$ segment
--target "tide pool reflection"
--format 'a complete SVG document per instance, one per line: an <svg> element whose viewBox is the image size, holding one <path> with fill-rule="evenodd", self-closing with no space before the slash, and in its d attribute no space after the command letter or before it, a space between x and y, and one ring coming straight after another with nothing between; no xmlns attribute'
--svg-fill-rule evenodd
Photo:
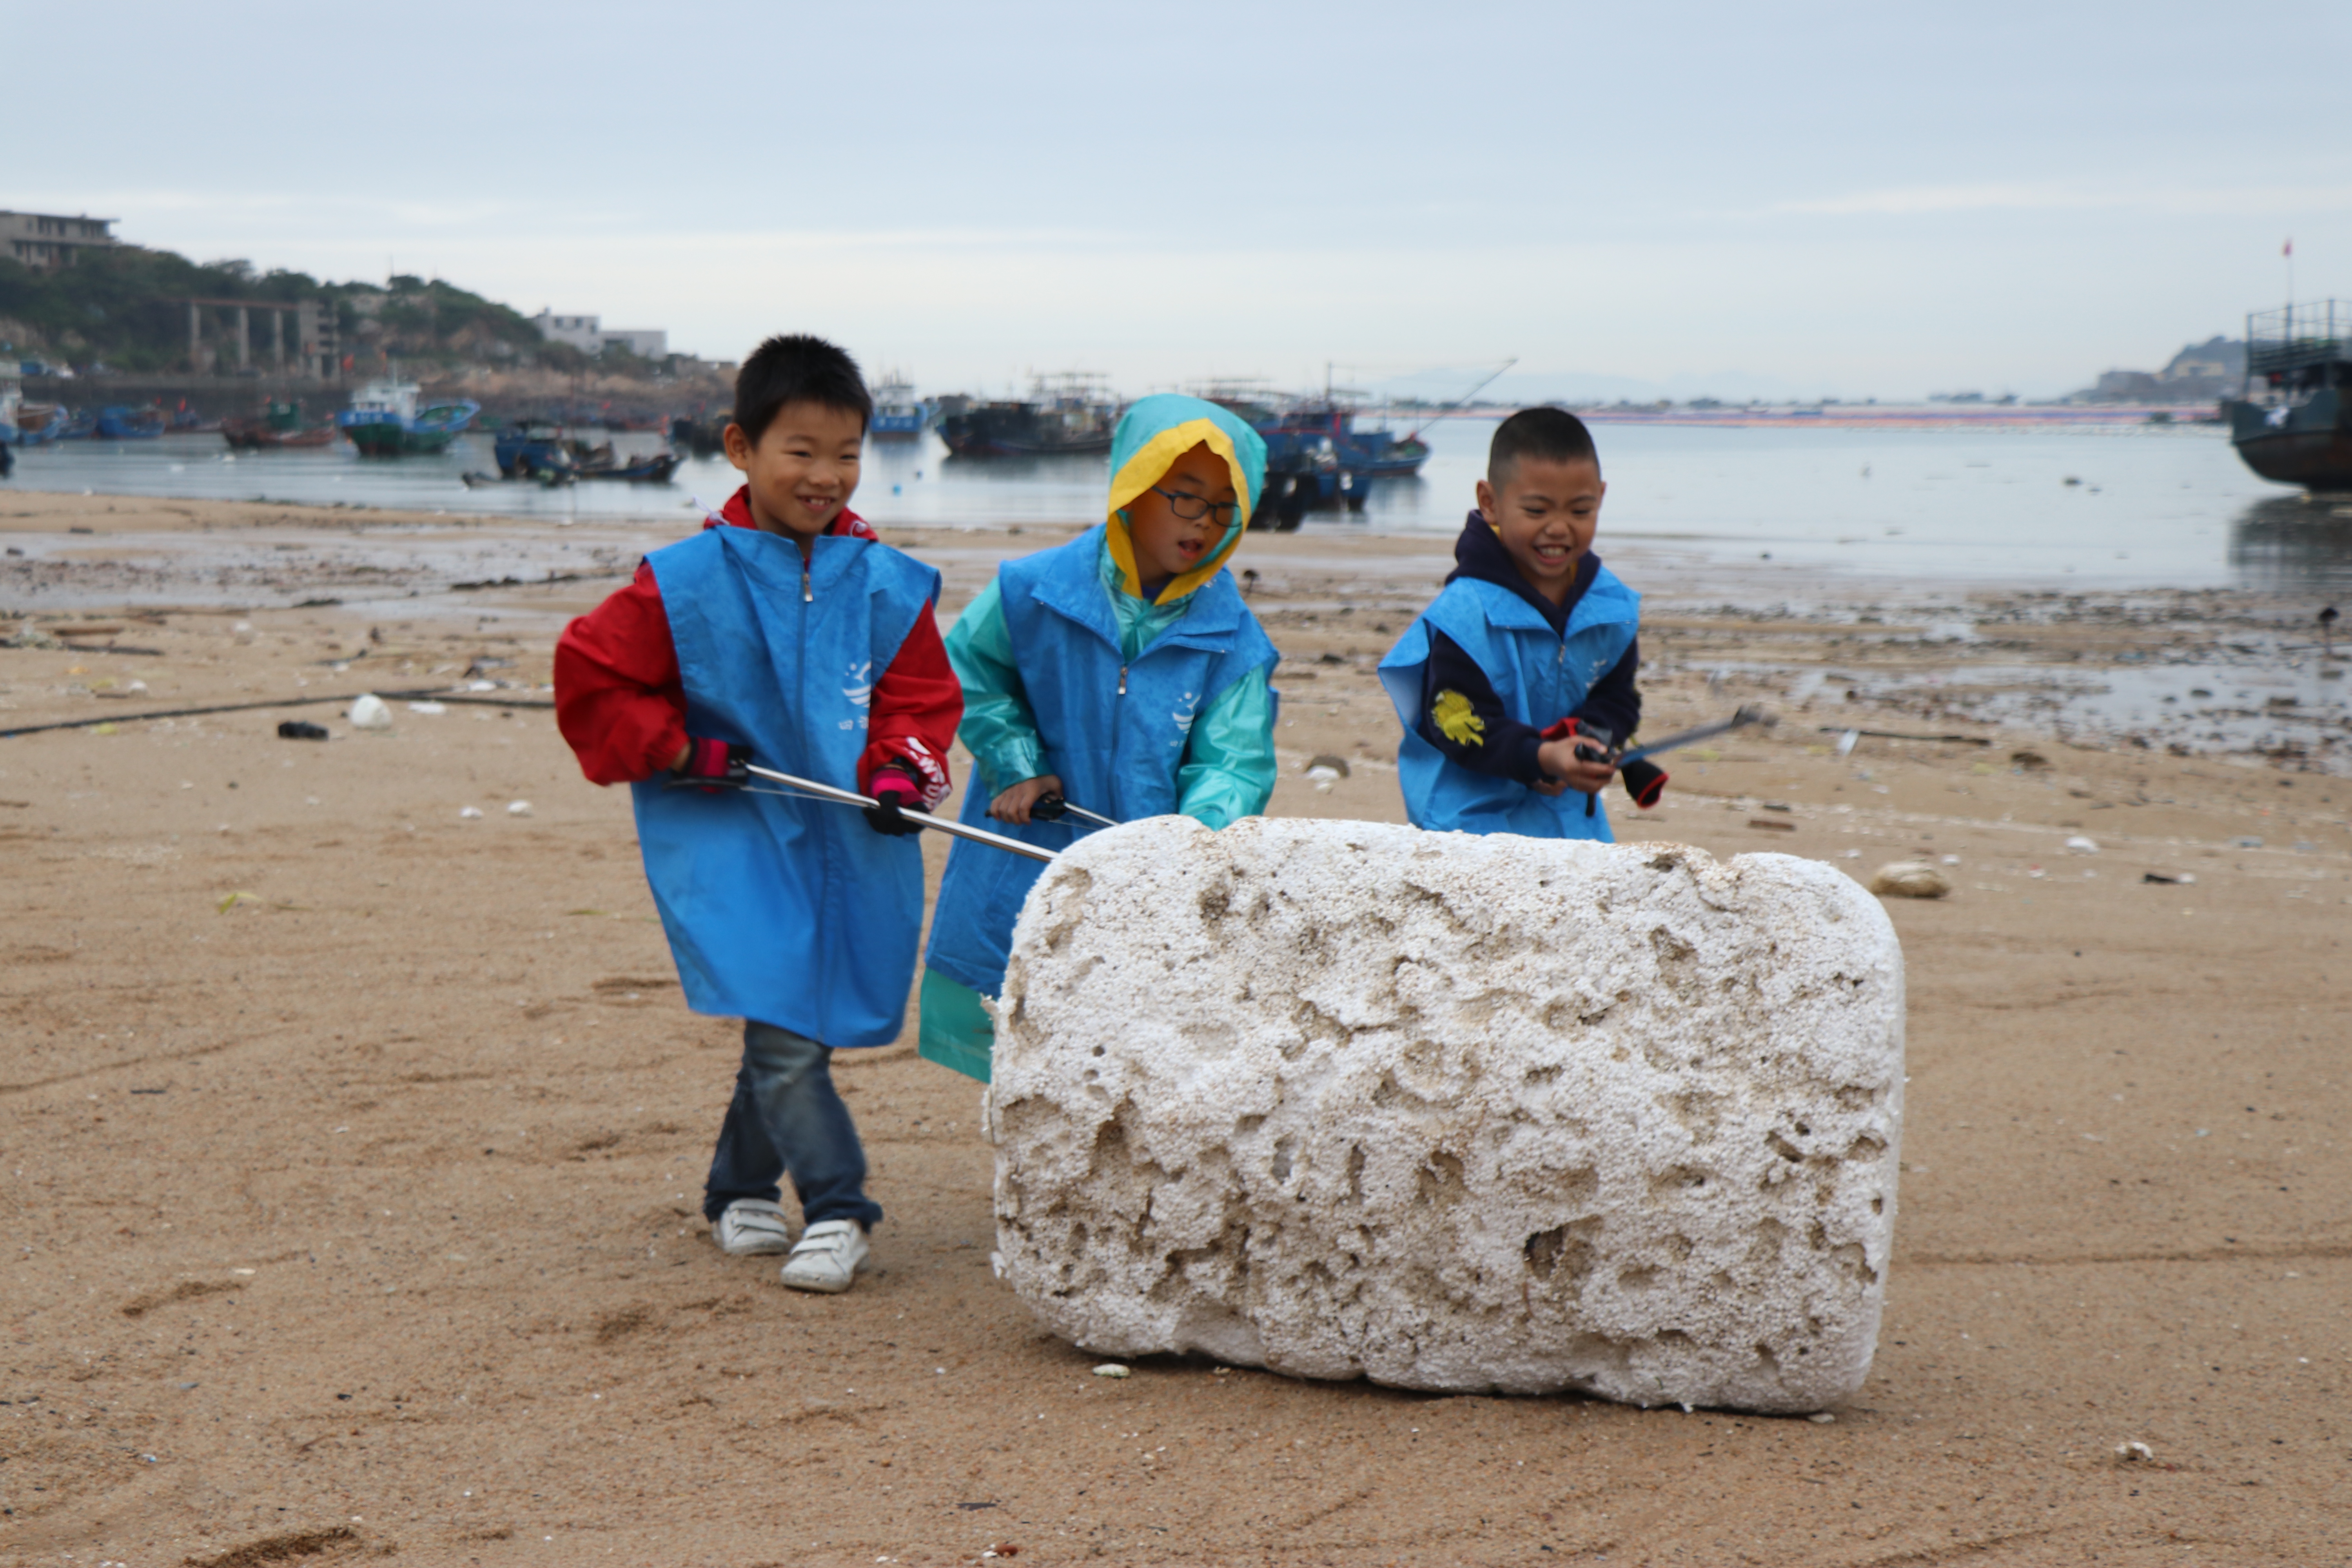
<svg viewBox="0 0 2352 1568"><path fill-rule="evenodd" d="M2236 587L2282 593L2352 590L2352 495L2331 496L2280 496L2258 500L2245 506L2231 521L2228 557Z"/></svg>

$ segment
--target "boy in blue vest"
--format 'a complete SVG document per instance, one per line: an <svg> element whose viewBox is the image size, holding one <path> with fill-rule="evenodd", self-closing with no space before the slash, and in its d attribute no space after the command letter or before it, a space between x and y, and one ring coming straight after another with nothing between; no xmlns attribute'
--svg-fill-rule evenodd
<svg viewBox="0 0 2352 1568"><path fill-rule="evenodd" d="M1275 784L1273 669L1279 657L1225 570L1262 489L1265 447L1255 430L1226 409L1197 398L1160 394L1134 403L1115 430L1107 520L1066 544L1007 564L957 620L946 646L966 696L961 736L976 763L961 818L1059 850L1089 828L1073 816L1047 816L1058 798L1120 822L1177 813L1215 828L1263 810ZM961 840L951 848L934 913L921 994L920 1054L984 1082L988 1080L994 1027L980 999L1001 994L1013 922L1041 865Z"/></svg>
<svg viewBox="0 0 2352 1568"><path fill-rule="evenodd" d="M1381 676L1404 726L1398 770L1410 820L1423 828L1611 841L1609 821L1597 798L1615 770L1612 759L1639 725L1637 598L1591 551L1605 489L1591 433L1575 415L1540 406L1521 411L1500 424L1490 445L1488 471L1455 549L1456 566L1441 593L1381 661ZM1626 788L1643 809L1656 803L1667 775L1649 763L1626 768Z"/></svg>
<svg viewBox="0 0 2352 1568"><path fill-rule="evenodd" d="M558 723L592 782L631 784L644 865L689 1005L697 1012L745 1018L743 1056L705 1189L713 1240L730 1255L791 1253L781 1276L793 1289L836 1293L852 1285L882 1211L864 1192L866 1165L853 1122L828 1075L833 1048L887 1045L899 1034L917 950L924 886L917 825L903 815L934 808L949 791L946 759L962 702L932 616L940 574L886 545L849 510L872 402L853 360L828 342L797 335L769 339L742 364L724 444L747 482L698 535L648 555L633 582L562 635L554 663ZM751 763L866 793L882 804L868 813L748 788ZM795 1246L778 1199L789 1171L806 1227Z"/></svg>

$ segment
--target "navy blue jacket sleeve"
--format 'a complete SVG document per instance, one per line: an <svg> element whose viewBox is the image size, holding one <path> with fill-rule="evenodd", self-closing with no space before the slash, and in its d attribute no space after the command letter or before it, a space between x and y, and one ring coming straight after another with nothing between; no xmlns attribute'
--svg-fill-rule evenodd
<svg viewBox="0 0 2352 1568"><path fill-rule="evenodd" d="M1622 746L1640 726L1641 700L1636 682L1639 661L1638 636L1632 640L1618 663L1596 682L1572 714L1583 725L1606 729L1615 745Z"/></svg>
<svg viewBox="0 0 2352 1568"><path fill-rule="evenodd" d="M1475 772L1532 785L1544 776L1537 757L1541 743L1539 731L1509 717L1484 669L1459 646L1433 626L1427 631L1431 649L1426 662L1416 732L1449 760Z"/></svg>

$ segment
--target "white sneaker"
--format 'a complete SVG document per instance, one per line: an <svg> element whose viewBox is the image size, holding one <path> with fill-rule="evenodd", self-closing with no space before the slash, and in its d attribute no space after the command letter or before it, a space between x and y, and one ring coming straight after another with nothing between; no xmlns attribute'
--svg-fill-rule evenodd
<svg viewBox="0 0 2352 1568"><path fill-rule="evenodd" d="M781 1272L782 1283L793 1289L825 1293L838 1293L847 1290L870 1253L863 1226L851 1220L831 1220L809 1226Z"/></svg>
<svg viewBox="0 0 2352 1568"><path fill-rule="evenodd" d="M787 1217L779 1204L763 1200L740 1199L733 1201L710 1227L710 1237L722 1251L731 1256L774 1255L791 1250L792 1239Z"/></svg>

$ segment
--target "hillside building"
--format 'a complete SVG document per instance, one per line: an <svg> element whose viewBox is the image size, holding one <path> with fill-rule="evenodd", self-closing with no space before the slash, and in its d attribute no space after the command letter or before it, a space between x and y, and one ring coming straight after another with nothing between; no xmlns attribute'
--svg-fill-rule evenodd
<svg viewBox="0 0 2352 1568"><path fill-rule="evenodd" d="M0 243L6 246L5 255L29 267L46 269L73 265L82 249L112 247L119 243L110 231L116 219L0 211Z"/></svg>
<svg viewBox="0 0 2352 1568"><path fill-rule="evenodd" d="M666 329L603 329L600 317L593 314L557 314L544 309L530 321L547 341L566 343L589 355L601 355L608 346L620 345L640 359L657 360L667 357Z"/></svg>

